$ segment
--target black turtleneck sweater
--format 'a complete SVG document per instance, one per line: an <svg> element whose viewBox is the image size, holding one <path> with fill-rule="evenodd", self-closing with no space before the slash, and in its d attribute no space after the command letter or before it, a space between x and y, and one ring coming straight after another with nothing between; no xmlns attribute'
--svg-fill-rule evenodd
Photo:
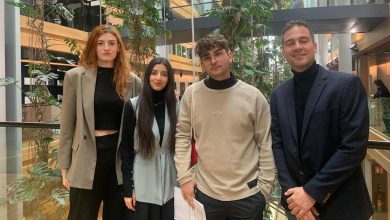
<svg viewBox="0 0 390 220"><path fill-rule="evenodd" d="M165 89L161 91L154 91L152 92L153 96L154 114L155 117L158 125L160 137L159 143L161 147L163 138L164 133L165 119L165 95L166 89Z"/></svg>
<svg viewBox="0 0 390 220"><path fill-rule="evenodd" d="M311 89L313 85L315 79L318 73L319 69L319 68L315 61L309 68L302 72L297 72L293 70L292 71L294 74L293 78L294 84L294 96L296 115L297 124L298 140L300 140L302 133L303 121L305 109L308 97Z"/></svg>
<svg viewBox="0 0 390 220"><path fill-rule="evenodd" d="M120 130L121 119L123 107L123 101L118 95L115 88L113 81L114 68L110 68L98 67L95 87L94 102L95 130Z"/></svg>
<svg viewBox="0 0 390 220"><path fill-rule="evenodd" d="M232 73L230 73L230 78L220 81L214 79L210 77L209 77L204 80L205 86L209 88L212 89L220 90L229 88L236 84L238 81Z"/></svg>

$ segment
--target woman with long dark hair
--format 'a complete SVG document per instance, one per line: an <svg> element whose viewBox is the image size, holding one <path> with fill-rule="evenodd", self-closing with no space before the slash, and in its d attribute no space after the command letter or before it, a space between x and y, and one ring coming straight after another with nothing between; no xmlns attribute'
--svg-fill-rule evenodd
<svg viewBox="0 0 390 220"><path fill-rule="evenodd" d="M115 28L109 25L99 25L92 30L80 60L81 66L70 70L65 74L61 115L61 132L59 152L59 165L61 169L63 184L70 192L70 207L68 219L73 220L96 220L102 200L103 202L103 220L110 220L123 219L127 212L122 195L120 163L120 157L117 153L118 139L124 102L137 95L141 88L141 80L136 76L130 73L124 46L119 33Z"/></svg>
<svg viewBox="0 0 390 220"><path fill-rule="evenodd" d="M160 219L165 220L174 218L173 194L176 183L176 172L173 157L175 146L175 136L177 116L177 101L174 88L174 76L172 68L168 60L161 57L156 57L150 61L145 71L143 87L140 96L132 99L125 106L123 119L122 140L120 145L122 160L122 170L124 183L123 187L124 199L126 206L135 212L135 219L140 220L155 219Z"/></svg>
<svg viewBox="0 0 390 220"><path fill-rule="evenodd" d="M376 79L374 82L374 83L377 87L377 89L376 93L372 95L372 98L390 98L390 93L388 89L385 85L381 79Z"/></svg>

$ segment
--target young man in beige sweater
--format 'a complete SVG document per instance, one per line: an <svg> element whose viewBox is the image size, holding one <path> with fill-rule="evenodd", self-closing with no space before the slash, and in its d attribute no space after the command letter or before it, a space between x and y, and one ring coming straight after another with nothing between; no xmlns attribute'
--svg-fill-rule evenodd
<svg viewBox="0 0 390 220"><path fill-rule="evenodd" d="M178 176L178 180L184 197L193 208L193 196L204 205L207 219L212 220L237 219L260 220L275 177L275 166L271 145L270 126L271 122L269 106L266 100L260 91L254 87L239 80L230 72L230 65L233 59L233 53L229 50L227 40L221 35L209 35L197 41L195 53L199 56L202 68L210 77L188 87L183 96L180 109L177 126L175 160ZM192 132L196 141L198 156L198 162L194 169L190 169L191 151L191 142Z"/></svg>

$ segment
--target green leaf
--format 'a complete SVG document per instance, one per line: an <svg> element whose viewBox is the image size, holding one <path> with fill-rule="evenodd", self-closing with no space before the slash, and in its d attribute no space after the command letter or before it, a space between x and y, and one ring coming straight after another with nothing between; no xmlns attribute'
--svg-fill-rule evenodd
<svg viewBox="0 0 390 220"><path fill-rule="evenodd" d="M51 191L50 198L55 204L62 205L66 205L68 203L69 199L69 193L66 189L62 188L55 188Z"/></svg>
<svg viewBox="0 0 390 220"><path fill-rule="evenodd" d="M63 3L58 3L54 5L56 13L57 12L62 17L68 21L72 21L74 17L73 13L70 12L67 7L64 6Z"/></svg>
<svg viewBox="0 0 390 220"><path fill-rule="evenodd" d="M55 175L53 176L61 177L62 176L61 171L61 169L57 168L55 169L51 172Z"/></svg>
<svg viewBox="0 0 390 220"><path fill-rule="evenodd" d="M18 81L15 79L11 77L6 77L4 78L0 78L0 87L4 86L13 85L17 83Z"/></svg>
<svg viewBox="0 0 390 220"><path fill-rule="evenodd" d="M29 172L31 176L49 176L51 175L51 171L49 167L47 162L37 162L39 163L35 163L31 168Z"/></svg>
<svg viewBox="0 0 390 220"><path fill-rule="evenodd" d="M41 179L36 179L24 177L21 178L16 180L9 184L7 188L8 192L8 200L10 204L14 204L20 202L27 203L25 202L30 202L37 198L39 195L40 190L44 185Z"/></svg>
<svg viewBox="0 0 390 220"><path fill-rule="evenodd" d="M253 70L244 68L243 71L246 75L253 75L254 73L254 71Z"/></svg>
<svg viewBox="0 0 390 220"><path fill-rule="evenodd" d="M49 104L55 106L59 108L61 108L61 103L57 100L54 98L53 98L49 100L48 103Z"/></svg>

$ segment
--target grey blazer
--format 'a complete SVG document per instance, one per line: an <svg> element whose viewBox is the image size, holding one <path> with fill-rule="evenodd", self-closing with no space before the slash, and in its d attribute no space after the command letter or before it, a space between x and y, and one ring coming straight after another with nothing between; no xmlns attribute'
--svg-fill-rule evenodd
<svg viewBox="0 0 390 220"><path fill-rule="evenodd" d="M61 111L60 130L59 163L60 168L68 169L67 178L71 187L87 189L92 189L97 157L96 152L94 110L94 98L96 78L96 69L87 69L83 67L76 67L66 72L64 81L62 107ZM125 101L132 97L137 96L141 89L141 80L135 75L131 73L131 80L129 80L129 88L125 95ZM121 160L117 149L116 170L119 184L122 184L122 174L120 168Z"/></svg>

